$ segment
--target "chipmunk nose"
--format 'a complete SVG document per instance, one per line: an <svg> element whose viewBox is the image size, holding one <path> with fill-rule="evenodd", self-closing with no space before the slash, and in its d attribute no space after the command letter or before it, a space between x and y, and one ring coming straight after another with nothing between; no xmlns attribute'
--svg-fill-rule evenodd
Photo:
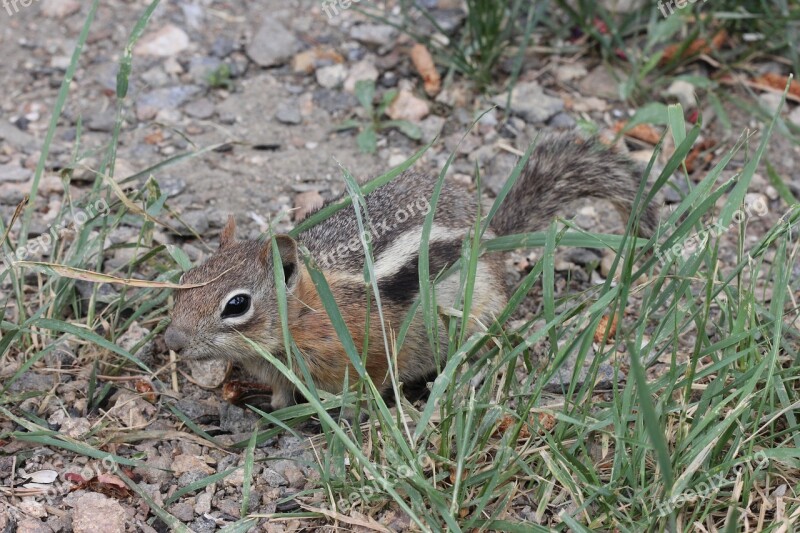
<svg viewBox="0 0 800 533"><path fill-rule="evenodd" d="M165 341L168 348L176 352L180 352L187 345L187 336L184 332L173 326L169 326L165 333Z"/></svg>

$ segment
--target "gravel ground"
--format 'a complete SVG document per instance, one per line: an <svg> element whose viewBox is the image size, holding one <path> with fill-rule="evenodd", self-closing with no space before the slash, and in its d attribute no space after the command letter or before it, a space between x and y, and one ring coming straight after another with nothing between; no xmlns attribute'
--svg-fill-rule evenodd
<svg viewBox="0 0 800 533"><path fill-rule="evenodd" d="M435 98L426 97L408 56L409 38L346 9L331 18L313 1L190 1L164 2L158 9L135 50L131 86L120 141L115 177L120 180L188 149L230 143L184 164L153 173L155 179L170 195L170 206L203 237L204 242L163 230L158 242L181 245L193 261L202 259L214 245L225 218L232 213L245 234L256 236L271 216L344 191L339 164L363 181L405 160L423 145L394 130L380 133L375 155L359 152L354 133L333 131L347 119L364 117L352 90L358 79L375 79L379 92L397 88L406 98L396 113L420 126L425 142L440 133L442 138L418 163L421 169L437 173L478 113L507 100L478 94L458 79ZM243 464L243 455L212 446L185 430L179 419L125 386L118 386L98 414L85 415L90 365L80 367L70 346L47 355L46 367L72 369L61 374L34 368L13 385L13 393L50 390L49 399L33 398L24 406L66 435L81 436L101 422L143 438L123 445L149 467L129 471L157 504L196 480ZM0 105L0 217L7 222L28 189L66 67L90 6L75 0L41 0L10 15L0 9L0 39L5 55L0 71L6 93ZM472 185L477 161L489 194L497 191L531 138L544 129L570 129L587 118L607 130L632 111L618 99L616 85L592 56L569 62L554 56L531 55L526 61L510 110L492 109L459 146L451 177ZM44 232L65 198L58 172L70 162L81 120L80 163L68 190L75 199L87 192L114 125L117 64L131 29L145 3L128 0L106 0L99 9L53 141L31 233ZM162 531L143 498L87 487L69 491L63 483L54 494L9 498L0 491L0 532ZM256 448L257 461L249 508L261 514L273 513L279 501L316 484L310 429L299 436L277 436ZM260 417L222 401L218 387L227 374L227 368L184 365L176 407L225 446L248 438ZM0 487L20 486L35 472L79 473L85 480L105 471L102 461L31 443L1 441ZM243 474L241 469L223 480L167 506L167 510L197 532L211 531L240 517ZM556 262L558 296L583 289L604 279L613 256L589 250L560 250ZM786 207L764 177L755 176L750 197L769 206L768 213L751 221L753 240L774 223ZM620 231L622 222L604 204L587 202L564 212L592 231ZM798 148L777 136L769 148L771 161L799 192ZM733 108L733 134L715 124L712 110L703 110L720 154L743 128L760 126ZM518 281L537 258L537 251L513 254L507 263L509 282ZM411 528L408 519L390 505L373 518L397 532ZM160 368L169 357L159 338L137 354ZM535 288L515 319L523 321L539 311L541 291ZM436 13L444 20L459 21L458 2L441 0ZM274 523L261 520L264 531L297 531L305 527L299 520ZM629 139L626 148L637 158L647 160L653 147ZM148 332L136 325L119 344L132 346ZM135 238L137 229L122 227L113 238L123 243ZM123 248L106 264L109 269L126 263L130 257ZM800 124L800 108L788 106L787 117ZM735 252L733 234L721 257L723 262ZM735 160L723 177L729 178L742 164ZM662 197L665 212L679 197ZM18 367L0 369L3 380ZM292 222L287 216L278 226L287 230ZM0 421L0 429L10 429L11 421ZM111 441L108 452L124 446ZM775 105L766 95L763 104Z"/></svg>

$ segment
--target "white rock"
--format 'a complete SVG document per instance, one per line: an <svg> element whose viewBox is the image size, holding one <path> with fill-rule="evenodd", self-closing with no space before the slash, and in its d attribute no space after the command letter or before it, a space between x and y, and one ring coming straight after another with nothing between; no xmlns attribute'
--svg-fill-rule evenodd
<svg viewBox="0 0 800 533"><path fill-rule="evenodd" d="M771 200L777 200L779 197L779 192L774 186L770 185L765 188L765 193L767 197Z"/></svg>
<svg viewBox="0 0 800 533"><path fill-rule="evenodd" d="M800 126L800 105L799 105L795 107L795 109L789 114L788 118L791 122L798 126Z"/></svg>
<svg viewBox="0 0 800 533"><path fill-rule="evenodd" d="M557 80L561 82L566 82L586 76L588 72L586 68L581 64L578 63L574 64L568 64L560 66L556 69L555 75Z"/></svg>
<svg viewBox="0 0 800 533"><path fill-rule="evenodd" d="M47 517L47 513L44 505L42 502L38 502L33 499L29 499L25 498L17 506L22 512L29 516L37 518L43 518Z"/></svg>
<svg viewBox="0 0 800 533"><path fill-rule="evenodd" d="M398 153L399 154L392 154L389 159L388 163L389 167L395 167L405 162L408 158L406 155Z"/></svg>
<svg viewBox="0 0 800 533"><path fill-rule="evenodd" d="M747 193L744 198L745 210L745 214L748 214L754 217L762 216L768 213L769 207L769 200L766 194L760 193Z"/></svg>
<svg viewBox="0 0 800 533"><path fill-rule="evenodd" d="M88 419L84 418L69 418L64 421L59 430L59 433L71 438L78 439L89 433L92 427L92 425Z"/></svg>
<svg viewBox="0 0 800 533"><path fill-rule="evenodd" d="M761 106L765 108L770 114L776 113L782 101L782 94L778 93L770 93L772 92L759 95L758 99Z"/></svg>
<svg viewBox="0 0 800 533"><path fill-rule="evenodd" d="M347 77L348 73L347 68L341 64L335 64L320 68L316 72L316 79L319 85L325 88L330 89L337 87L343 83Z"/></svg>
<svg viewBox="0 0 800 533"><path fill-rule="evenodd" d="M202 515L211 511L211 506L212 498L213 494L203 493L198 495L196 499L196 503L194 508L195 514Z"/></svg>
<svg viewBox="0 0 800 533"><path fill-rule="evenodd" d="M215 359L210 359L206 360L189 360L188 362L193 379L203 387L214 388L220 386L225 379L229 371L229 364L227 361Z"/></svg>
<svg viewBox="0 0 800 533"><path fill-rule="evenodd" d="M367 60L362 60L353 65L347 78L344 83L344 90L351 93L355 90L356 82L364 80L371 81L375 81L378 79L379 73L373 63Z"/></svg>
<svg viewBox="0 0 800 533"><path fill-rule="evenodd" d="M683 80L675 80L666 91L667 95L676 97L682 106L686 109L695 106L696 102L695 93L695 86Z"/></svg>
<svg viewBox="0 0 800 533"><path fill-rule="evenodd" d="M398 32L394 27L388 25L376 24L361 24L352 28L349 35L354 39L363 43L384 46L390 44L396 36Z"/></svg>
<svg viewBox="0 0 800 533"><path fill-rule="evenodd" d="M387 115L394 120L405 120L413 122L419 122L431 112L427 102L417 97L409 91L402 90L398 94L387 110Z"/></svg>
<svg viewBox="0 0 800 533"><path fill-rule="evenodd" d="M168 24L163 27L147 34L141 39L135 49L135 53L139 55L146 55L162 57L167 57L176 55L189 47L190 41L188 35L180 28L172 24Z"/></svg>
<svg viewBox="0 0 800 533"><path fill-rule="evenodd" d="M608 107L607 101L593 96L589 96L575 101L571 109L576 112L605 111Z"/></svg>
<svg viewBox="0 0 800 533"><path fill-rule="evenodd" d="M78 533L124 533L126 529L126 513L124 508L115 500L97 492L87 492L75 500L72 522L73 532Z"/></svg>
<svg viewBox="0 0 800 533"><path fill-rule="evenodd" d="M50 66L55 69L62 70L66 70L69 66L71 62L71 57L63 55L57 55L59 56L54 56L50 58Z"/></svg>

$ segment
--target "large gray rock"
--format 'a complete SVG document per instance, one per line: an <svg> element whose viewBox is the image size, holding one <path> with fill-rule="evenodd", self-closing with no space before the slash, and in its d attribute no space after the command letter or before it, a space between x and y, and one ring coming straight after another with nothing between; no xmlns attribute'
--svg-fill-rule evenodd
<svg viewBox="0 0 800 533"><path fill-rule="evenodd" d="M555 374L544 388L545 391L553 393L562 394L570 388L577 365L577 354L573 352L567 358ZM593 387L594 390L607 390L613 387L614 382L624 381L625 375L621 372L616 372L613 366L605 362L601 362L598 366L596 378ZM589 372L596 356L593 348L590 354L587 355L582 365L578 370L575 386L577 390L584 386L589 378Z"/></svg>
<svg viewBox="0 0 800 533"><path fill-rule="evenodd" d="M25 182L29 180L33 172L20 166L21 165L13 163L5 165L0 165L0 181L13 182Z"/></svg>
<svg viewBox="0 0 800 533"><path fill-rule="evenodd" d="M159 111L169 109L176 109L182 105L200 91L200 87L192 85L179 86L162 88L156 89L140 96L136 103L137 117L141 120L151 120Z"/></svg>
<svg viewBox="0 0 800 533"><path fill-rule="evenodd" d="M75 501L72 521L73 529L76 533L126 533L126 511L117 501L99 493L87 492L81 496Z"/></svg>
<svg viewBox="0 0 800 533"><path fill-rule="evenodd" d="M534 82L518 84L513 90L509 107L510 112L522 118L529 123L543 123L564 109L564 102L558 98L546 95L540 85ZM504 109L508 103L508 93L494 97L493 102Z"/></svg>
<svg viewBox="0 0 800 533"><path fill-rule="evenodd" d="M362 24L353 27L350 31L350 36L355 40L366 44L382 46L386 46L392 44L399 32L392 26L383 24Z"/></svg>
<svg viewBox="0 0 800 533"><path fill-rule="evenodd" d="M278 66L284 63L300 50L301 42L283 24L271 17L266 17L247 45L246 52L249 58L261 67L269 67Z"/></svg>
<svg viewBox="0 0 800 533"><path fill-rule="evenodd" d="M0 141L5 141L13 146L13 147L26 152L32 151L38 149L38 144L36 138L30 134L19 129L17 126L6 120L0 120Z"/></svg>
<svg viewBox="0 0 800 533"><path fill-rule="evenodd" d="M591 95L598 98L609 100L620 101L619 83L616 79L624 79L624 74L620 73L612 73L607 66L601 64L580 80L578 87L581 94L587 95Z"/></svg>

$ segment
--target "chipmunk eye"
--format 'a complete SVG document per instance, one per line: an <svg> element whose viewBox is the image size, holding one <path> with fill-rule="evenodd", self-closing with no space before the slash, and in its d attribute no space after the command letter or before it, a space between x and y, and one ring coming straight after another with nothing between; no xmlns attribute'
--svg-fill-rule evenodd
<svg viewBox="0 0 800 533"><path fill-rule="evenodd" d="M239 294L234 296L226 303L221 316L224 320L226 318L237 317L243 315L250 309L251 301L250 297L245 294Z"/></svg>

